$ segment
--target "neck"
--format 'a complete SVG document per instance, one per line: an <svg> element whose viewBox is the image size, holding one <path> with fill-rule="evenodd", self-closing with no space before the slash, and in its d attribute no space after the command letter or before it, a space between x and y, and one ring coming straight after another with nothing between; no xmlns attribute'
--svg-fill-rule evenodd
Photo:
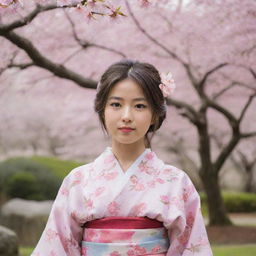
<svg viewBox="0 0 256 256"><path fill-rule="evenodd" d="M122 144L112 143L112 151L122 166L127 165L132 164L134 160L146 150L145 145L141 143L139 145L129 144Z"/></svg>

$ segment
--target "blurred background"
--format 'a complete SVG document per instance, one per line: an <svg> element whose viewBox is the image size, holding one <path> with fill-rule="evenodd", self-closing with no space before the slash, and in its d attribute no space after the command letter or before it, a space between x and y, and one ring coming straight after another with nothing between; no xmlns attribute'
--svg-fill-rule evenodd
<svg viewBox="0 0 256 256"><path fill-rule="evenodd" d="M200 192L203 213L210 241L216 256L256 255L256 100L256 4L254 0L213 0L155 0L71 1L67 0L57 1L46 0L36 1L0 1L0 186L0 248L10 248L3 255L17 255L18 249L22 256L29 255L39 239L47 219L52 204L63 178L75 167L93 160L109 145L109 139L101 130L97 116L93 109L96 85L101 75L109 65L126 58L152 63L162 74L171 71L177 87L172 97L168 99L168 115L163 125L152 140L152 148L162 160L187 172Z"/></svg>

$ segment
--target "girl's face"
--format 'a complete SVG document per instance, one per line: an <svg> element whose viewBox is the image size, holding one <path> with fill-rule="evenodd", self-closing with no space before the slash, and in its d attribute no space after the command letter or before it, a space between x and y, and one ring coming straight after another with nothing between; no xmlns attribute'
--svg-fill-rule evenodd
<svg viewBox="0 0 256 256"><path fill-rule="evenodd" d="M119 82L110 90L104 112L104 116L105 124L107 130L112 139L112 143L129 144L144 145L144 137L150 126L153 122L153 117L151 108L144 95L143 91L138 84L128 78ZM129 128L131 129L121 129L125 127Z"/></svg>

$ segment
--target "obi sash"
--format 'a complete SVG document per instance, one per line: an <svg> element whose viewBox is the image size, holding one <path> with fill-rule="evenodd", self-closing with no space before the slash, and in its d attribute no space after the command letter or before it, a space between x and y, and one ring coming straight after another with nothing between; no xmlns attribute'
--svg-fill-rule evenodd
<svg viewBox="0 0 256 256"><path fill-rule="evenodd" d="M158 255L156 256L165 255L169 247L169 240L167 231L161 222L144 217L108 217L97 220L93 220L85 224L82 245L82 256L126 256Z"/></svg>

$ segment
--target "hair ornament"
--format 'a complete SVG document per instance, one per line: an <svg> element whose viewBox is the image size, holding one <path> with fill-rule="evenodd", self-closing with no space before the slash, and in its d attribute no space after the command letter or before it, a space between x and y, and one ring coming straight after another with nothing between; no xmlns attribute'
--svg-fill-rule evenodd
<svg viewBox="0 0 256 256"><path fill-rule="evenodd" d="M174 91L176 87L176 85L172 76L171 72L166 73L168 74L162 73L160 75L161 79L161 83L159 84L159 88L160 88L162 92L164 97L166 98L167 97L174 92Z"/></svg>

